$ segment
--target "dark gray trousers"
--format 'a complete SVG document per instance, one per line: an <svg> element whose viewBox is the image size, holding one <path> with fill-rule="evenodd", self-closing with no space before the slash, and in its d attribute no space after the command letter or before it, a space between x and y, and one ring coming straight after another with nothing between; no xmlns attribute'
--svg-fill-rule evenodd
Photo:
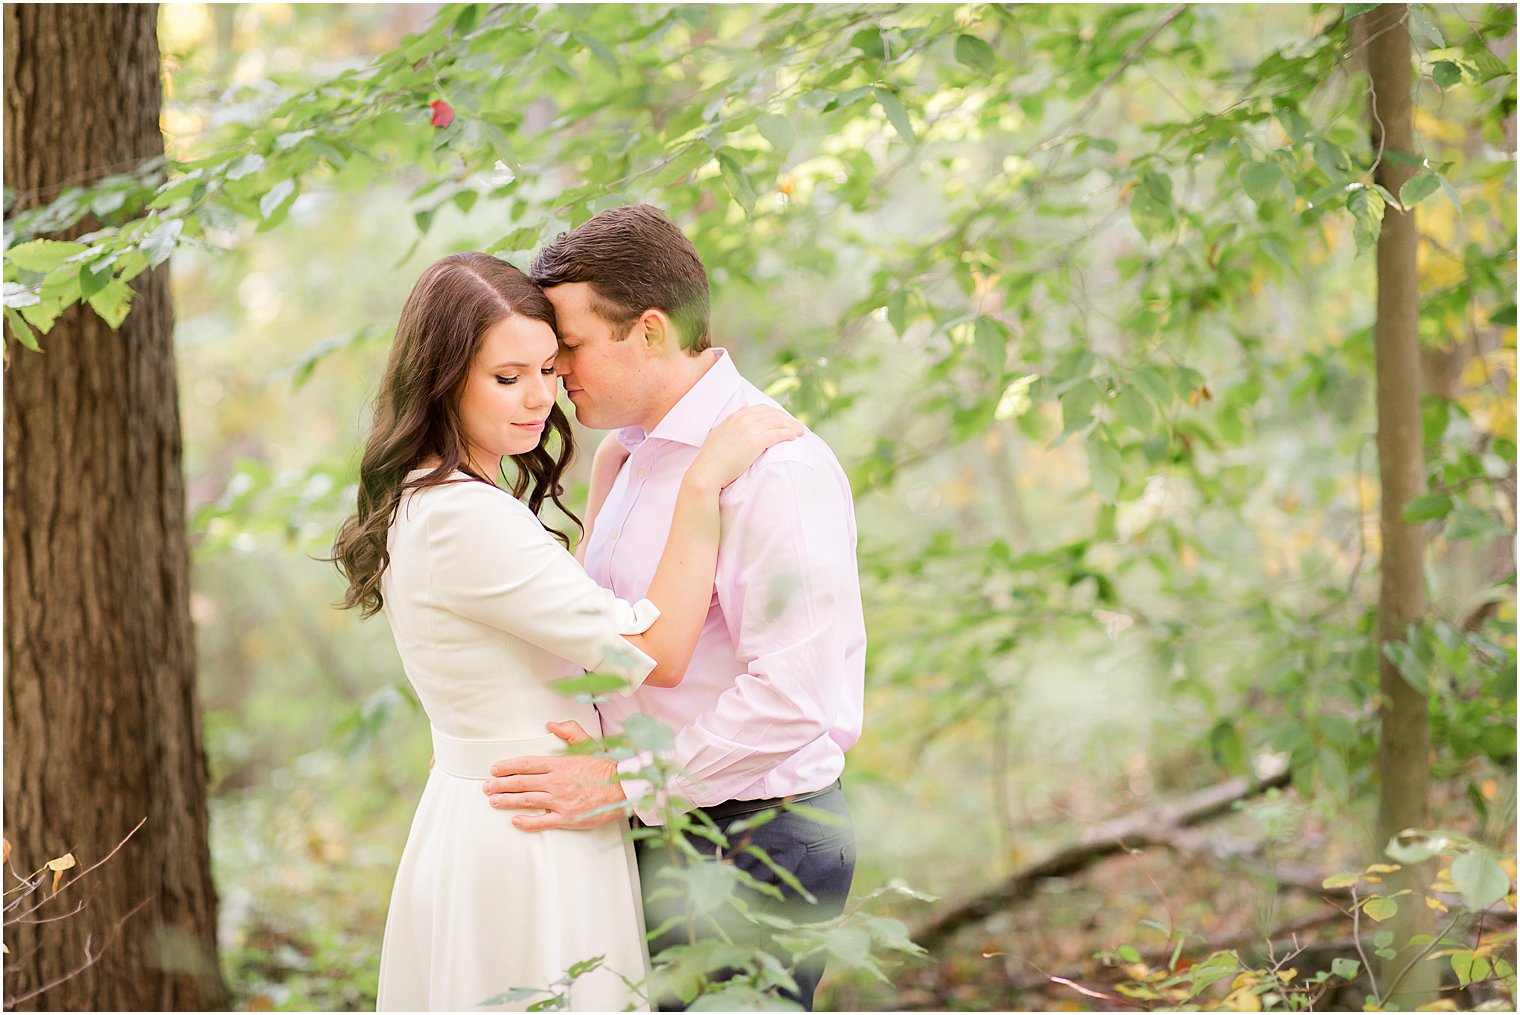
<svg viewBox="0 0 1520 1015"><path fill-rule="evenodd" d="M843 794L837 787L801 805L835 814L842 823L828 823L784 809L761 826L730 834L732 826L755 816L752 812L712 818L730 842L722 855L760 882L778 886L786 897L783 902L749 890L749 904L799 923L829 920L842 912L851 885L855 863L854 830ZM652 932L685 910L680 899L649 899L666 880L659 875L670 854L657 844L641 840L636 847L645 900L646 925ZM794 970L799 993L783 992L783 996L811 1012L814 993L825 968L822 955L809 959ZM708 936L712 929L692 928L683 918L650 941L651 956L657 956L663 949ZM810 905L744 847L752 843L764 851L776 865L790 872L818 901ZM687 840L703 853L716 856L719 847L695 833L687 832ZM659 1001L661 1011L682 1011L685 1007L676 999L668 998Z"/></svg>

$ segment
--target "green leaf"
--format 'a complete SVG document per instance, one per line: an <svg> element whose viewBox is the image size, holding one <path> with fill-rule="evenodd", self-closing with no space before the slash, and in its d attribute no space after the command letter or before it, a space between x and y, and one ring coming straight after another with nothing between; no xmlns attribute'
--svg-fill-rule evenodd
<svg viewBox="0 0 1520 1015"><path fill-rule="evenodd" d="M19 312L22 318L39 333L46 334L52 327L64 308L59 301L50 294L48 289L45 285L41 294L41 302L20 308Z"/></svg>
<svg viewBox="0 0 1520 1015"><path fill-rule="evenodd" d="M89 248L79 243L46 239L36 239L10 248L4 255L6 262L24 270L39 272L48 272L60 266L69 258L86 252Z"/></svg>
<svg viewBox="0 0 1520 1015"><path fill-rule="evenodd" d="M1173 198L1173 187L1171 178L1158 172L1146 172L1131 196L1131 218L1140 234L1148 240L1170 230L1174 223Z"/></svg>
<svg viewBox="0 0 1520 1015"><path fill-rule="evenodd" d="M1349 888L1359 882L1359 875L1355 873L1342 873L1326 877L1322 882L1322 887L1328 890L1333 889Z"/></svg>
<svg viewBox="0 0 1520 1015"><path fill-rule="evenodd" d="M105 287L114 274L109 259L83 265L78 272L81 299L88 299Z"/></svg>
<svg viewBox="0 0 1520 1015"><path fill-rule="evenodd" d="M784 157L792 148L796 139L796 131L789 117L772 113L761 113L756 118L756 127L772 149Z"/></svg>
<svg viewBox="0 0 1520 1015"><path fill-rule="evenodd" d="M1464 949L1451 954L1449 961L1461 987L1466 987L1476 981L1488 979L1493 971L1488 960L1477 956L1473 950Z"/></svg>
<svg viewBox="0 0 1520 1015"><path fill-rule="evenodd" d="M170 258L184 227L184 219L173 219L163 223L148 234L140 244L140 250L147 257L150 267L156 267Z"/></svg>
<svg viewBox="0 0 1520 1015"><path fill-rule="evenodd" d="M724 183L732 197L738 202L745 212L746 216L752 218L757 198L753 186L743 171L737 159L735 149L724 147L715 154Z"/></svg>
<svg viewBox="0 0 1520 1015"><path fill-rule="evenodd" d="M1314 142L1312 148L1314 162L1332 181L1343 182L1349 179L1351 163L1346 151L1334 142L1321 138Z"/></svg>
<svg viewBox="0 0 1520 1015"><path fill-rule="evenodd" d="M636 712L629 715L623 725L624 733L636 749L658 752L666 750L674 745L674 734L666 725L641 713Z"/></svg>
<svg viewBox="0 0 1520 1015"><path fill-rule="evenodd" d="M290 179L284 179L279 181L260 199L259 206L261 217L266 220L272 219L275 214L287 207L289 203L293 201L296 194L296 186L294 181Z"/></svg>
<svg viewBox="0 0 1520 1015"><path fill-rule="evenodd" d="M885 47L883 37L879 28L869 27L858 30L852 35L850 43L853 48L859 50L864 56L874 59L882 59L885 55Z"/></svg>
<svg viewBox="0 0 1520 1015"><path fill-rule="evenodd" d="M1481 847L1454 860L1451 865L1452 882L1456 885L1468 909L1480 911L1502 900L1509 892L1511 883L1508 874L1492 853Z"/></svg>
<svg viewBox="0 0 1520 1015"><path fill-rule="evenodd" d="M897 289L888 298L886 309L888 322L899 336L903 335L907 326L907 319L909 295L907 290Z"/></svg>
<svg viewBox="0 0 1520 1015"><path fill-rule="evenodd" d="M225 170L225 178L230 181L235 181L258 172L264 168L265 160L260 154L245 154L229 164Z"/></svg>
<svg viewBox="0 0 1520 1015"><path fill-rule="evenodd" d="M1134 386L1126 386L1119 391L1112 404L1119 419L1139 431L1148 432L1154 423L1155 413L1151 401Z"/></svg>
<svg viewBox="0 0 1520 1015"><path fill-rule="evenodd" d="M1007 355L1007 329L999 322L989 317L981 317L976 320L974 331L974 342L990 375L995 379L1001 379Z"/></svg>
<svg viewBox="0 0 1520 1015"><path fill-rule="evenodd" d="M954 47L955 59L962 64L982 74L990 73L996 67L997 55L992 46L982 39L972 35L961 34L957 37Z"/></svg>
<svg viewBox="0 0 1520 1015"><path fill-rule="evenodd" d="M1450 88L1460 82L1462 75L1460 66L1453 61L1444 60L1435 62L1431 72L1434 82L1443 90Z"/></svg>
<svg viewBox="0 0 1520 1015"><path fill-rule="evenodd" d="M1360 187L1353 191L1348 199L1347 206L1353 217L1353 233L1358 249L1365 251L1375 246L1381 231L1383 213L1385 206L1383 198L1375 191L1366 187Z"/></svg>
<svg viewBox="0 0 1520 1015"><path fill-rule="evenodd" d="M1462 208L1462 204L1460 196L1457 190L1444 176L1437 174L1440 186L1443 192L1460 215Z"/></svg>
<svg viewBox="0 0 1520 1015"><path fill-rule="evenodd" d="M1411 37L1417 41L1423 41L1428 48L1444 48L1446 44L1444 38L1427 12L1424 4L1409 4L1407 8L1408 12L1408 25Z"/></svg>
<svg viewBox="0 0 1520 1015"><path fill-rule="evenodd" d="M32 330L22 318L19 312L7 304L4 308L5 319L10 326L12 333L24 347L40 353L41 349L36 337Z"/></svg>
<svg viewBox="0 0 1520 1015"><path fill-rule="evenodd" d="M582 676L553 681L550 686L555 692L565 696L606 694L620 691L628 687L628 682L623 678L608 674L588 673Z"/></svg>
<svg viewBox="0 0 1520 1015"><path fill-rule="evenodd" d="M1113 503L1118 492L1122 462L1119 449L1103 434L1100 428L1088 435L1084 443L1094 488L1104 503Z"/></svg>
<svg viewBox="0 0 1520 1015"><path fill-rule="evenodd" d="M911 144L915 142L915 135L908 114L899 97L892 91L882 88L876 88L875 95L886 117L903 140Z"/></svg>
<svg viewBox="0 0 1520 1015"><path fill-rule="evenodd" d="M1454 508L1452 498L1444 493L1431 493L1414 498L1405 504L1403 514L1404 520L1410 522L1419 522L1444 517Z"/></svg>
<svg viewBox="0 0 1520 1015"><path fill-rule="evenodd" d="M1335 975L1348 980L1354 980L1358 975L1361 968L1358 960L1341 957L1332 959L1331 972Z"/></svg>
<svg viewBox="0 0 1520 1015"><path fill-rule="evenodd" d="M1400 189L1399 194L1399 204L1407 210L1437 191L1440 187L1441 179L1440 175L1432 171L1424 171L1406 181Z"/></svg>
<svg viewBox="0 0 1520 1015"><path fill-rule="evenodd" d="M1363 911L1369 918L1377 922L1381 922L1397 914L1399 907L1398 901L1390 897L1379 895L1366 899L1362 904Z"/></svg>
<svg viewBox="0 0 1520 1015"><path fill-rule="evenodd" d="M1092 422L1092 409L1106 389L1106 385L1094 378L1088 378L1075 385L1061 396L1063 423L1062 438L1086 427Z"/></svg>
<svg viewBox="0 0 1520 1015"><path fill-rule="evenodd" d="M576 32L572 37L595 55L598 60L613 78L620 78L620 64L614 52L602 41L592 36Z"/></svg>
<svg viewBox="0 0 1520 1015"><path fill-rule="evenodd" d="M112 279L98 291L88 297L89 304L104 321L115 331L128 314L133 293L127 284L118 279Z"/></svg>
<svg viewBox="0 0 1520 1015"><path fill-rule="evenodd" d="M1141 953L1132 945L1126 944L1120 946L1117 950L1118 957L1123 961L1129 963L1137 963L1142 961Z"/></svg>
<svg viewBox="0 0 1520 1015"><path fill-rule="evenodd" d="M1241 180L1248 196L1259 205L1264 204L1274 196L1285 193L1291 198L1292 191L1291 184L1276 161L1250 162L1242 171Z"/></svg>

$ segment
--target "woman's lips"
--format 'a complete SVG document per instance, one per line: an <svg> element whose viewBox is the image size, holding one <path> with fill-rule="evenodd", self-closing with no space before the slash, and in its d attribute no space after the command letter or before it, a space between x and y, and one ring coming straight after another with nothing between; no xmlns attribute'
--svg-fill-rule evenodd
<svg viewBox="0 0 1520 1015"><path fill-rule="evenodd" d="M529 423L514 423L513 425L523 429L535 432L542 432L545 426L545 420L541 420Z"/></svg>

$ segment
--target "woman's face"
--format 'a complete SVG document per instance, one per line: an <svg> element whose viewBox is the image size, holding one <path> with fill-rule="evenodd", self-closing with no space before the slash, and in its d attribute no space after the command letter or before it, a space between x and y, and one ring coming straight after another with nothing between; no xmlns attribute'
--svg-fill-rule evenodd
<svg viewBox="0 0 1520 1015"><path fill-rule="evenodd" d="M460 397L459 414L471 463L484 476L495 477L503 457L532 451L540 442L558 390L555 369L557 338L547 323L515 314L494 324L486 331L473 360Z"/></svg>

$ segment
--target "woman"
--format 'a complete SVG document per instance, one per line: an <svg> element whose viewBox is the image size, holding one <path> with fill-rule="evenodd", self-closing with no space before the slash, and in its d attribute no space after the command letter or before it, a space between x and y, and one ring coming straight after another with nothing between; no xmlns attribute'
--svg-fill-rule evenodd
<svg viewBox="0 0 1520 1015"><path fill-rule="evenodd" d="M576 980L567 999L572 1010L620 1010L641 1002L632 988L646 970L636 870L617 823L590 830L520 831L480 791L493 760L564 749L545 724L570 718L597 730L594 708L555 693L552 682L587 669L672 687L685 669L710 602L718 539L718 493L770 445L802 433L800 425L776 410L747 411L718 428L687 474L661 564L645 600L630 606L594 584L536 517L546 498L559 504L559 482L572 451L569 423L558 405L552 304L514 267L482 253L447 256L425 271L403 309L361 466L357 513L345 523L335 545L335 561L350 583L345 604L370 615L384 607L409 680L432 724L436 760L416 813L394 887L381 958L380 1010L469 1010L516 987L546 988L575 964L599 958L602 966ZM507 456L520 468L510 494L492 483ZM543 440L550 431L558 437L556 453Z"/></svg>

